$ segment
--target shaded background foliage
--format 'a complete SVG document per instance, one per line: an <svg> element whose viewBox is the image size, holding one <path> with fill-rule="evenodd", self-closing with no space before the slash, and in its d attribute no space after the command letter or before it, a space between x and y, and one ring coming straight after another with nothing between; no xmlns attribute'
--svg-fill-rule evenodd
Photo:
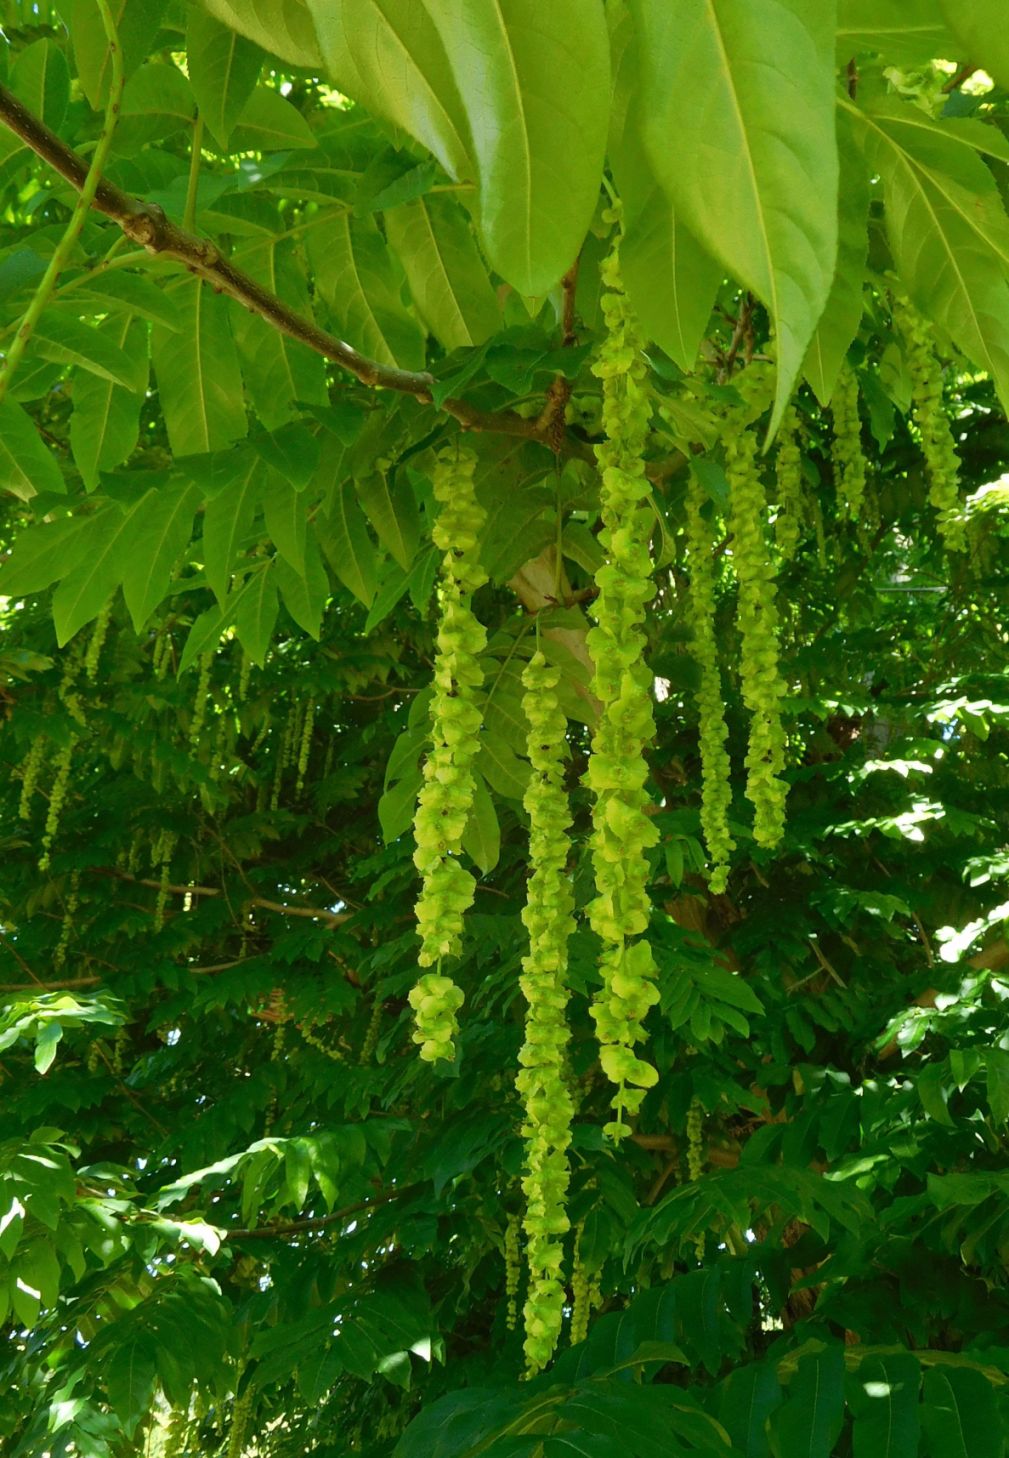
<svg viewBox="0 0 1009 1458"><path fill-rule="evenodd" d="M519 673L538 619L571 720L572 862L579 908L592 895L584 772L593 709L584 640L595 572L599 398L588 355L599 334L601 132L572 140L556 115L534 116L536 256L501 205L510 162L479 146L479 104L454 82L438 122L419 120L362 45L378 7L345 4L327 32L324 6L175 6L131 0L118 12L128 77L108 179L203 235L281 301L390 369L433 372L398 393L354 381L323 356L92 215L5 402L4 497L0 1103L0 1434L11 1454L272 1453L591 1455L612 1452L995 1455L1004 1452L1006 1357L1006 797L1004 420L992 275L1005 222L987 204L1005 180L998 27L977 48L937 5L841 5L837 34L843 116L878 135L857 183L842 129L841 303L822 353L855 368L862 393L868 507L853 524L837 494L828 380L811 365L798 391L804 493L797 553L778 564L791 790L786 838L774 854L753 845L740 771L745 750L729 541L717 539L717 618L733 767L734 866L726 895L707 893L682 531L690 457L718 518L727 503L707 410L767 368L773 329L782 372L803 363L780 342L815 305L769 319L762 270L792 277L788 248L757 261L738 254L752 222L737 191L718 238L683 176L665 178L653 131L666 123L660 5L610 12L616 89L609 169L628 210L625 275L648 330L657 410L649 452L659 593L649 623L656 701L652 934L663 996L648 1025L660 1081L619 1150L600 1137L608 1100L588 1015L597 948L585 930L572 939L572 1299L599 1296L588 1338L522 1386L521 1335L508 1327L507 1223L520 1212L521 1117L513 1085L523 1015L517 992L526 856ZM460 399L487 511L479 612L489 631L479 792L465 847L481 875L459 979L467 994L459 1060L446 1072L416 1060L406 997L416 975L411 819L424 751L433 636L430 462L455 432ZM108 84L97 12L77 0L64 11L7 7L3 61L12 93L86 157ZM946 554L934 527L903 347L888 313L893 269L937 328L971 550ZM0 305L12 331L68 218L73 190L3 131ZM585 72L580 97L607 86L602 8L588 6L584 54L558 51L572 7L561 4L519 73L537 95L542 55ZM803 39L755 5L787 58L771 121L804 85ZM962 92L967 52L997 78ZM795 188L785 166L761 177L769 199ZM542 202L558 149L569 185ZM981 345L960 319L985 298ZM980 199L969 247L957 204ZM961 295L935 259L962 258ZM773 450L761 467L776 504ZM920 233L922 198L940 221Z"/></svg>

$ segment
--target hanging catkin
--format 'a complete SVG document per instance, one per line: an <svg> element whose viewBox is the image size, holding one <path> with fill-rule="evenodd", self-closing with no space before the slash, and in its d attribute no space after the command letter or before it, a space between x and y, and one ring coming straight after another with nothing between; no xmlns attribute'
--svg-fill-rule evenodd
<svg viewBox="0 0 1009 1458"><path fill-rule="evenodd" d="M725 440L726 473L730 492L729 528L732 535L732 560L738 583L737 621L741 638L740 673L742 696L750 715L746 794L754 808L754 836L759 846L774 847L783 835L787 787L782 777L785 761L785 737L780 714L785 688L779 669L775 574L764 531L765 494L756 459L757 441L754 432L731 420L726 423Z"/></svg>
<svg viewBox="0 0 1009 1458"><path fill-rule="evenodd" d="M711 533L703 513L705 495L699 481L692 475L688 484L686 498L686 532L690 583L687 601L693 655L700 674L695 697L698 709L702 783L701 825L712 867L708 885L714 895L725 891L734 841L728 827L728 812L731 802L731 766L726 746L727 736L715 625L716 606Z"/></svg>
<svg viewBox="0 0 1009 1458"><path fill-rule="evenodd" d="M592 610L597 622L587 636L595 668L593 691L601 704L585 779L594 796L591 850L597 893L587 908L591 924L602 944L600 967L602 986L592 1005L604 1073L617 1088L613 1101L615 1116L604 1128L617 1139L631 1133L625 1115L637 1112L645 1093L657 1080L656 1071L633 1051L645 1037L644 1018L659 996L655 983L656 968L648 941L636 939L647 931L650 912L647 850L659 838L647 811L645 747L654 733L651 699L652 678L643 660L645 607L655 593L648 542L653 515L645 503L648 493L644 459L650 412L642 338L623 290L619 264L620 210L615 208L606 215L617 227L617 240L602 269L605 335L592 369L603 382L603 422L607 440L595 448L602 475L600 492L602 527L598 537L607 557L594 576L598 594Z"/></svg>
<svg viewBox="0 0 1009 1458"><path fill-rule="evenodd" d="M472 764L480 746L481 713L475 697L484 677L478 657L486 643L486 632L471 611L471 596L487 579L478 555L478 536L486 515L474 492L475 456L464 449L448 448L439 454L432 475L433 491L441 509L433 534L435 544L443 553L438 590L439 616L431 710L432 747L423 767L424 778L414 822L416 848L413 859L423 881L416 909L421 944L419 965L439 969L422 975L408 996L417 1018L413 1036L425 1061L454 1058L458 1011L464 996L452 980L440 971L442 963L460 954L464 913L472 901L476 881L458 860L475 790Z"/></svg>
<svg viewBox="0 0 1009 1458"><path fill-rule="evenodd" d="M937 514L939 531L947 550L961 551L966 549L966 536L959 491L959 460L953 435L943 403L942 371L935 354L931 329L906 298L898 295L893 298L893 317L902 334L908 368L911 377L913 417L920 433L929 485L929 500Z"/></svg>
<svg viewBox="0 0 1009 1458"><path fill-rule="evenodd" d="M574 1107L565 1077L565 1059L569 1036L566 1018L568 945L574 927L572 886L567 871L571 817L564 782L566 719L556 692L560 673L537 649L523 672L523 709L528 725L527 746L532 773L522 801L530 819L529 860L532 867L522 919L529 937L520 983L527 1005L524 1040L517 1083L524 1109L525 1171L522 1183L526 1201L524 1223L529 1280L524 1312L526 1358L530 1372L538 1371L550 1360L561 1331L565 1294L561 1278L562 1238L569 1228L566 1206L569 1171L567 1157Z"/></svg>
<svg viewBox="0 0 1009 1458"><path fill-rule="evenodd" d="M866 461L862 447L858 381L854 371L845 363L839 372L830 401L833 420L832 455L839 515L857 523L862 509L866 486Z"/></svg>

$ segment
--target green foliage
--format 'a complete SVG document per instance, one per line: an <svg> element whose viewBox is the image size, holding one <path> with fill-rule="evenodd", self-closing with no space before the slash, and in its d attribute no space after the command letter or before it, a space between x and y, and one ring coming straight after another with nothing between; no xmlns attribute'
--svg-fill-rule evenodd
<svg viewBox="0 0 1009 1458"><path fill-rule="evenodd" d="M1006 38L999 6L924 0L528 4L112 0L124 85L121 109L100 5L0 4L0 193L0 327L7 394L0 406L0 824L0 1450L14 1458L336 1458L713 1454L728 1458L997 1458L1006 1446L1007 837L1006 540L1009 369ZM105 180L96 209L77 202L88 169ZM607 237L616 197L623 217L619 273ZM417 937L417 846L429 884Z"/></svg>

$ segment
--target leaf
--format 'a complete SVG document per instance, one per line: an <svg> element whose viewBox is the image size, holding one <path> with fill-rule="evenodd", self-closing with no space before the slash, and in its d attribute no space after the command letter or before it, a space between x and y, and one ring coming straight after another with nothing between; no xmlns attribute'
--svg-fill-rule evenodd
<svg viewBox="0 0 1009 1458"><path fill-rule="evenodd" d="M1004 1125L1009 1119L1009 1052L999 1047L993 1047L985 1050L984 1058L986 1070L987 1096L992 1119L996 1127Z"/></svg>
<svg viewBox="0 0 1009 1458"><path fill-rule="evenodd" d="M58 131L63 125L70 97L70 77L66 58L60 46L50 39L40 39L26 46L20 53L11 70L10 88L32 113L43 120L51 130Z"/></svg>
<svg viewBox="0 0 1009 1458"><path fill-rule="evenodd" d="M76 314L64 309L47 309L32 334L40 354L57 363L73 365L131 391L144 392L147 382L146 329L140 324L132 338L120 330L121 338L133 346L129 352L115 341L113 334L83 323Z"/></svg>
<svg viewBox="0 0 1009 1458"><path fill-rule="evenodd" d="M309 9L304 0L206 0L206 9L224 24L250 39L268 52L296 65L317 72L323 60Z"/></svg>
<svg viewBox="0 0 1009 1458"><path fill-rule="evenodd" d="M128 388L96 375L79 372L74 380L72 390L73 412L70 423L70 440L75 462L89 492L97 488L100 471L110 470L122 463L133 451L138 440L142 397L132 386ZM97 329L86 331L96 337L103 334L127 357L141 360L145 386L147 370L147 328L129 315L116 315L104 321Z"/></svg>
<svg viewBox="0 0 1009 1458"><path fill-rule="evenodd" d="M219 22L197 5L190 9L187 20L186 45L188 74L199 110L216 142L223 148L228 147L232 129L254 92L263 56L258 47Z"/></svg>
<svg viewBox="0 0 1009 1458"><path fill-rule="evenodd" d="M940 0L838 0L837 58L844 64L858 51L867 49L880 52L888 62L912 65L924 65L936 57L952 56L956 48L949 30L944 24Z"/></svg>
<svg viewBox="0 0 1009 1458"><path fill-rule="evenodd" d="M904 116L915 108L881 102L870 114L844 103L858 123L870 163L881 174L886 196L885 218L890 246L901 280L916 305L941 328L942 334L991 375L1002 400L1009 400L1009 286L1006 281L1006 265L1009 258L1009 226L993 176L967 140L973 133Z"/></svg>
<svg viewBox="0 0 1009 1458"><path fill-rule="evenodd" d="M314 535L307 540L303 574L299 574L282 558L275 559L274 576L286 608L295 623L315 639L319 639L322 619L329 595L329 584L316 541Z"/></svg>
<svg viewBox="0 0 1009 1458"><path fill-rule="evenodd" d="M338 578L366 607L370 607L377 584L375 547L368 535L363 514L355 499L353 485L343 481L334 493L332 509L325 519L321 543L326 556Z"/></svg>
<svg viewBox="0 0 1009 1458"><path fill-rule="evenodd" d="M8 400L0 403L0 487L24 501L42 493L64 493L66 489L62 473L54 457L42 442L29 415L19 406Z"/></svg>
<svg viewBox="0 0 1009 1458"><path fill-rule="evenodd" d="M479 224L490 265L523 295L541 296L554 286L575 260L596 207L604 158L610 89L609 44L603 7L578 0L556 0L546 8L535 0L505 0L498 4L460 7L454 0L428 0L427 9L438 29L468 122L479 184Z"/></svg>
<svg viewBox="0 0 1009 1458"><path fill-rule="evenodd" d="M481 739L481 748L476 764L481 774L498 794L505 798L521 801L529 778L529 766L526 761L520 760L505 740L492 731L486 729Z"/></svg>
<svg viewBox="0 0 1009 1458"><path fill-rule="evenodd" d="M279 608L272 561L254 574L242 595L235 617L235 629L242 644L252 660L259 666L263 665L273 632Z"/></svg>
<svg viewBox="0 0 1009 1458"><path fill-rule="evenodd" d="M865 272L870 188L864 160L857 145L850 119L843 111L838 117L838 134L840 173L837 264L829 296L806 355L803 372L821 405L827 406L848 350L858 330L863 310L863 281Z"/></svg>
<svg viewBox="0 0 1009 1458"><path fill-rule="evenodd" d="M318 287L341 331L357 349L380 362L412 369L423 368L425 354L424 333L402 303L398 265L373 222L356 219L345 212L325 214L319 226L311 230L307 241Z"/></svg>
<svg viewBox="0 0 1009 1458"><path fill-rule="evenodd" d="M250 458L238 477L212 497L206 508L203 526L203 558L207 579L219 602L223 603L228 593L231 576L238 564L239 552L250 534L263 487L262 475L255 460Z"/></svg>
<svg viewBox="0 0 1009 1458"><path fill-rule="evenodd" d="M948 1086L949 1076L942 1063L933 1062L920 1069L915 1078L915 1087L924 1110L930 1117L946 1127L956 1127L947 1107L950 1091Z"/></svg>
<svg viewBox="0 0 1009 1458"><path fill-rule="evenodd" d="M304 495L293 489L286 481L274 475L266 484L262 494L266 528L271 540L279 553L299 575L303 575L308 524L308 509Z"/></svg>
<svg viewBox="0 0 1009 1458"><path fill-rule="evenodd" d="M1004 7L996 0L970 0L969 5L963 0L941 0L942 13L950 30L961 43L963 56L972 60L977 57L980 65L1004 88L1009 87L1009 36L1006 29Z"/></svg>
<svg viewBox="0 0 1009 1458"><path fill-rule="evenodd" d="M34 1058L34 1064L36 1071L43 1076L49 1069L54 1061L58 1044L62 1038L63 1030L59 1022L52 1020L48 1020L42 1026L37 1037Z"/></svg>
<svg viewBox="0 0 1009 1458"><path fill-rule="evenodd" d="M932 1367L924 1377L921 1422L931 1456L944 1458L1001 1458L1004 1451L1004 1433L991 1383L981 1372L966 1367Z"/></svg>
<svg viewBox="0 0 1009 1458"><path fill-rule="evenodd" d="M313 148L316 144L316 139L301 113L274 88L266 86L256 86L237 119L231 143L232 149L238 151L253 150L266 152L296 148Z"/></svg>
<svg viewBox="0 0 1009 1458"><path fill-rule="evenodd" d="M327 0L308 0L323 56L336 86L377 116L393 123L425 145L453 178L472 177L471 144L468 120L446 57L444 43L426 5L403 5L396 0L348 0L336 7Z"/></svg>
<svg viewBox="0 0 1009 1458"><path fill-rule="evenodd" d="M280 428L289 421L299 403L322 405L328 400L324 359L301 342L290 338L254 314L242 314L236 317L235 336L241 356L242 370L253 407L268 431ZM297 262L294 246L289 240L272 237L259 239L236 254L236 262L303 316L312 317L308 286L304 270Z"/></svg>
<svg viewBox="0 0 1009 1458"><path fill-rule="evenodd" d="M96 0L72 0L70 28L79 79L88 101L95 112L103 109L107 96L110 76L109 49ZM127 80L147 56L151 39L158 31L167 0L113 0L109 7L116 23L124 73Z"/></svg>
<svg viewBox="0 0 1009 1458"><path fill-rule="evenodd" d="M840 1433L844 1414L844 1355L842 1347L830 1346L817 1353L802 1357L789 1386L787 1401L774 1413L773 1424L782 1458L829 1458Z"/></svg>
<svg viewBox="0 0 1009 1458"><path fill-rule="evenodd" d="M177 312L167 292L141 275L118 270L101 274L89 279L84 287L73 292L85 300L97 300L103 310L111 306L120 305L131 313L138 314L175 332L181 327Z"/></svg>
<svg viewBox="0 0 1009 1458"><path fill-rule="evenodd" d="M462 840L463 848L484 875L488 874L497 864L500 853L500 828L493 801L482 775L476 774L474 778L474 796L471 812Z"/></svg>
<svg viewBox="0 0 1009 1458"><path fill-rule="evenodd" d="M250 443L260 456L285 480L297 491L303 491L312 480L319 466L321 453L318 440L302 422L292 422L282 426L274 432L257 434Z"/></svg>
<svg viewBox="0 0 1009 1458"><path fill-rule="evenodd" d="M700 343L707 329L723 269L698 242L674 212L668 201L657 188L629 227L620 253L623 277L629 299L646 333L684 370L693 369Z"/></svg>
<svg viewBox="0 0 1009 1458"><path fill-rule="evenodd" d="M126 565L124 555L136 532L138 520L142 519L153 492L146 492L124 510L112 503L86 521L82 535L85 545L84 558L62 579L53 596L53 616L58 645L62 648L78 630L97 616L121 582Z"/></svg>
<svg viewBox="0 0 1009 1458"><path fill-rule="evenodd" d="M66 517L55 521L41 523L18 532L10 555L0 568L0 595L16 598L41 592L67 574L81 561L88 549L87 531L90 517ZM0 443L3 438L3 407L0 407Z"/></svg>
<svg viewBox="0 0 1009 1458"><path fill-rule="evenodd" d="M148 1336L134 1330L121 1345L115 1343L107 1355L104 1376L105 1389L110 1405L121 1421L126 1435L131 1437L141 1419L147 1414L157 1377L157 1367Z"/></svg>
<svg viewBox="0 0 1009 1458"><path fill-rule="evenodd" d="M241 591L230 595L223 606L215 605L201 613L193 623L180 659L176 677L181 677L188 667L206 652L215 649L225 629L232 620Z"/></svg>
<svg viewBox="0 0 1009 1458"><path fill-rule="evenodd" d="M718 1415L732 1442L734 1451L738 1451L740 1458L768 1458L770 1451L767 1430L767 1419L780 1404L783 1396L777 1374L771 1365L752 1364L733 1371L721 1385L721 1396Z"/></svg>
<svg viewBox="0 0 1009 1458"><path fill-rule="evenodd" d="M139 633L167 592L174 566L190 540L193 519L199 500L199 490L187 482L180 482L149 494L147 508L137 516L134 538L125 544L122 589L135 630Z"/></svg>
<svg viewBox="0 0 1009 1458"><path fill-rule="evenodd" d="M378 803L378 816L384 844L389 845L412 825L421 779L419 771L414 775L407 775L384 791Z"/></svg>
<svg viewBox="0 0 1009 1458"><path fill-rule="evenodd" d="M394 494L390 487L386 471L379 470L357 482L358 498L381 543L406 573L410 570L419 544L420 522L415 498L408 481L401 477Z"/></svg>
<svg viewBox="0 0 1009 1458"><path fill-rule="evenodd" d="M228 301L194 279L185 279L167 291L180 324L177 333L156 325L152 332L152 354L161 405L173 454L180 456L205 453L229 446L247 432L241 377L230 324Z"/></svg>
<svg viewBox="0 0 1009 1458"><path fill-rule="evenodd" d="M862 1362L854 1379L851 1405L853 1414L852 1442L854 1458L917 1458L919 1450L919 1393L921 1370L917 1359L909 1354L868 1357Z"/></svg>
<svg viewBox="0 0 1009 1458"><path fill-rule="evenodd" d="M385 211L385 223L388 240L404 268L416 311L425 325L446 350L482 344L501 327L501 310L463 210L442 197L425 197Z"/></svg>
<svg viewBox="0 0 1009 1458"><path fill-rule="evenodd" d="M672 7L661 0L635 0L640 52L640 111L643 141L660 185L699 243L767 304L777 331L777 398L771 421L772 432L786 404L831 287L837 251L838 167L834 110L834 7L808 4L806 0L687 0ZM801 226L795 220L801 198Z"/></svg>

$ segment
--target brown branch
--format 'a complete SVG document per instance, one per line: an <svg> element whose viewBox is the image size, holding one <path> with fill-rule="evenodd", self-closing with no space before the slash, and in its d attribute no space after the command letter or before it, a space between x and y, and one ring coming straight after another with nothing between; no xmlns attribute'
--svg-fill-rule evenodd
<svg viewBox="0 0 1009 1458"><path fill-rule="evenodd" d="M976 63L968 62L961 66L942 88L942 94L949 94L956 90L979 69Z"/></svg>
<svg viewBox="0 0 1009 1458"><path fill-rule="evenodd" d="M230 1239L269 1238L317 1230L347 1219L354 1215L387 1203L402 1196L416 1192L421 1185L415 1184L390 1191L369 1200L364 1200L345 1206L326 1215L287 1223L255 1228L231 1230L224 1227L218 1227Z"/></svg>
<svg viewBox="0 0 1009 1458"><path fill-rule="evenodd" d="M93 207L114 221L126 236L151 254L175 260L281 332L341 367L367 386L407 393L426 405L431 403L435 377L426 371L411 371L384 365L359 353L351 345L306 319L231 263L210 240L198 237L173 223L158 205L144 202L104 179L98 185ZM5 87L0 84L0 120L37 155L80 192L87 173L87 164ZM553 421L548 433L537 418L527 419L512 411L484 411L460 399L446 399L442 408L468 430L497 432L552 443L557 434Z"/></svg>
<svg viewBox="0 0 1009 1458"><path fill-rule="evenodd" d="M342 925L350 919L353 912L335 912L325 908L284 904L265 898L255 896L247 899L246 904L286 916L301 917L320 920L331 926ZM92 867L95 873L154 889L167 889L170 894L197 897L218 897L224 894L221 888L171 883L163 888L161 882L153 878L140 878L113 867Z"/></svg>

